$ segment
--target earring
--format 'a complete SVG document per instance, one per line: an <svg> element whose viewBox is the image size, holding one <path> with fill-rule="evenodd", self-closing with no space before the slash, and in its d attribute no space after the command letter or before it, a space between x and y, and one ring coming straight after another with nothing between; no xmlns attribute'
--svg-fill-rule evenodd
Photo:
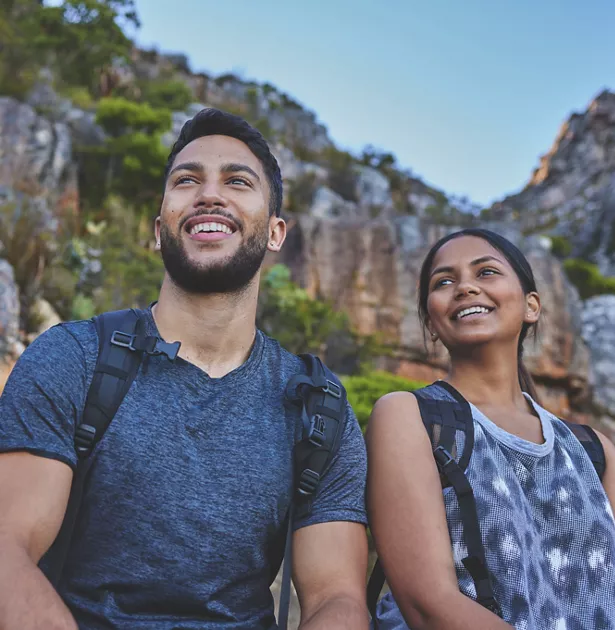
<svg viewBox="0 0 615 630"><path fill-rule="evenodd" d="M431 338L433 342L434 342L438 340L438 336L437 333L431 333Z"/></svg>

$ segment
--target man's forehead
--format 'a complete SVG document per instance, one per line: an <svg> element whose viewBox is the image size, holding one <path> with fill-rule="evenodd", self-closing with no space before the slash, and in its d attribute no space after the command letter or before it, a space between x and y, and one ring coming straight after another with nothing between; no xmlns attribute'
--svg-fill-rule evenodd
<svg viewBox="0 0 615 630"><path fill-rule="evenodd" d="M260 162L245 143L235 138L221 135L210 135L197 138L185 146L176 156L173 165L174 166L183 162L194 162L201 163L204 168L217 168L222 165L230 162L237 163L243 163L255 170L259 175L264 173Z"/></svg>

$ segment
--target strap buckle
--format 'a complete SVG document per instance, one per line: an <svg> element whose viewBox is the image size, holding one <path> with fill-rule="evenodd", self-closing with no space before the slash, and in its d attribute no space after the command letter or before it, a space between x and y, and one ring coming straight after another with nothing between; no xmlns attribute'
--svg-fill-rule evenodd
<svg viewBox="0 0 615 630"><path fill-rule="evenodd" d="M438 446L433 452L435 458L439 468L443 470L452 463L455 463L455 461L451 454L442 446Z"/></svg>
<svg viewBox="0 0 615 630"><path fill-rule="evenodd" d="M304 469L301 474L298 486L298 492L305 496L309 496L313 494L316 490L319 484L320 480L320 475L314 471L310 469Z"/></svg>
<svg viewBox="0 0 615 630"><path fill-rule="evenodd" d="M119 347L127 348L132 351L136 351L134 344L135 339L136 335L123 332L119 330L115 330L112 335L110 343Z"/></svg>
<svg viewBox="0 0 615 630"><path fill-rule="evenodd" d="M324 418L319 414L315 414L312 418L309 432L307 437L310 443L317 447L321 447L324 445L326 436L325 433L326 424Z"/></svg>
<svg viewBox="0 0 615 630"><path fill-rule="evenodd" d="M80 424L75 431L75 435L74 442L78 456L80 458L85 457L89 454L96 440L96 428L87 424Z"/></svg>
<svg viewBox="0 0 615 630"><path fill-rule="evenodd" d="M326 386L322 389L323 393L328 394L332 396L337 399L341 399L342 395L342 391L340 386L336 383L326 378Z"/></svg>

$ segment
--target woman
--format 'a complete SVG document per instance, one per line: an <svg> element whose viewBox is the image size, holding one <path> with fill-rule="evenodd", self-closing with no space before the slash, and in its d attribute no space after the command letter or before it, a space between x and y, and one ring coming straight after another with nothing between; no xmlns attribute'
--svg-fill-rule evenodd
<svg viewBox="0 0 615 630"><path fill-rule="evenodd" d="M468 401L475 441L465 474L472 487L491 590L499 607L479 605L475 581L463 562L468 546L456 493L442 485L431 442L423 424L416 395L401 391L380 398L373 411L368 430L369 477L368 497L372 532L391 592L378 603L378 629L496 630L514 627L520 630L615 630L615 526L612 507L615 503L615 446L600 435L607 467L601 482L586 451L567 425L540 406L521 359L524 339L540 320L541 304L530 265L520 251L506 239L488 230L468 229L447 236L434 245L425 260L420 274L419 313L432 341L442 343L451 355L448 378L421 391L432 399ZM457 444L459 454L465 445Z"/></svg>

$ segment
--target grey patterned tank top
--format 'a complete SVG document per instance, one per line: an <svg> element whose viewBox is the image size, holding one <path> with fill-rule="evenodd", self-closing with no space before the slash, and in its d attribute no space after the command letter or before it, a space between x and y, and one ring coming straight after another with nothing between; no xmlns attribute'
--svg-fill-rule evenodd
<svg viewBox="0 0 615 630"><path fill-rule="evenodd" d="M499 428L474 406L470 405L474 421L475 444L466 474L474 491L488 567L493 577L494 594L501 606L504 619L518 630L615 630L615 521L612 508L590 460L580 443L564 423L541 407L525 394L540 418L545 443L539 445L522 439ZM444 496L448 525L460 591L471 598L477 597L473 582L461 561L467 554L457 498L451 488L446 488ZM405 630L407 626L391 594L386 594L378 604L378 630ZM452 400L451 394L436 383L422 391L436 399ZM457 443L459 453L464 445Z"/></svg>

